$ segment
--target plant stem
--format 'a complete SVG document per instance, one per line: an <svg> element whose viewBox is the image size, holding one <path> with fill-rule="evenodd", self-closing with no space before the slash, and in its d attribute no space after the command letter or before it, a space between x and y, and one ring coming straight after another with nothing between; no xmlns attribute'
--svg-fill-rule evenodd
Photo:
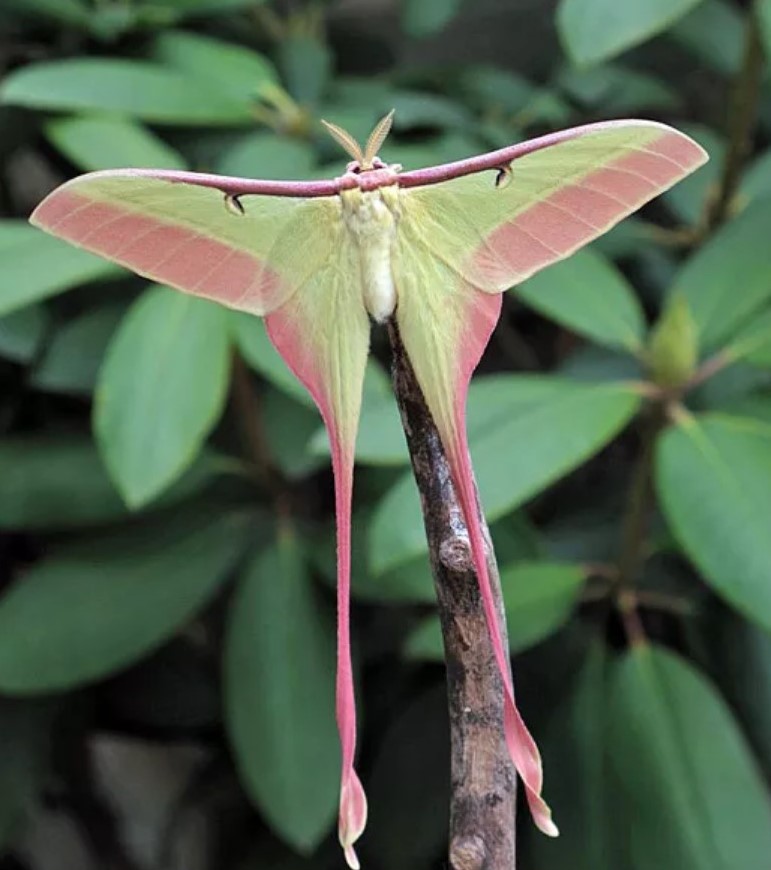
<svg viewBox="0 0 771 870"><path fill-rule="evenodd" d="M392 377L420 496L442 628L447 669L448 700L451 737L451 780L452 784L449 847L450 870L515 870L515 837L516 780L503 735L503 686L497 669L471 557L468 536L442 444L394 322L389 321L388 330L393 355ZM485 535L488 542L488 563L503 639L507 643L498 571L485 525Z"/></svg>
<svg viewBox="0 0 771 870"><path fill-rule="evenodd" d="M708 209L706 223L707 232L719 225L729 216L731 204L738 189L744 164L751 148L753 131L756 125L764 64L764 55L759 23L754 3L751 3L747 15L745 44L742 66L736 79L730 119L730 139L717 192Z"/></svg>
<svg viewBox="0 0 771 870"><path fill-rule="evenodd" d="M641 439L640 450L633 471L624 518L619 559L616 601L630 644L635 645L645 642L645 631L637 607L638 603L635 586L646 556L648 524L653 504L653 492L652 481L655 443L658 435L665 423L664 407L659 403L652 405L649 417L645 421Z"/></svg>

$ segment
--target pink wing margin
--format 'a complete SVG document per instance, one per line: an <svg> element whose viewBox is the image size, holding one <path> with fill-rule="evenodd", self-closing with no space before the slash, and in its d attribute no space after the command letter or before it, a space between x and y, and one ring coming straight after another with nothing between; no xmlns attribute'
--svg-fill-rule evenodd
<svg viewBox="0 0 771 870"><path fill-rule="evenodd" d="M540 752L520 713L516 702L508 650L500 629L500 616L496 609L487 556L487 551L480 516L482 509L479 503L468 444L466 425L466 401L470 378L496 324L500 313L501 297L491 295L479 301L480 313L490 315L490 325L485 336L485 316L478 317L474 337L478 341L464 352L458 379L454 412L457 423L446 442L448 458L466 523L473 562L476 570L485 617L496 662L504 686L504 734L509 754L522 781L530 812L537 827L548 836L556 837L559 831L552 819L552 813L542 796L543 782L543 770Z"/></svg>
<svg viewBox="0 0 771 870"><path fill-rule="evenodd" d="M291 300L266 318L266 327L271 341L294 374L306 388L318 406L326 427L331 448L334 483L337 538L337 639L336 716L341 746L342 762L338 830L339 839L349 867L358 870L360 864L353 845L366 827L367 801L363 787L354 767L356 748L357 722L350 631L351 524L355 438L358 408L352 426L336 412L328 384L324 382L319 359L302 328L303 320L295 311L296 307Z"/></svg>
<svg viewBox="0 0 771 870"><path fill-rule="evenodd" d="M81 176L57 188L40 203L29 218L31 223L62 239L131 269L139 274L188 293L217 301L230 307L260 315L280 305L292 291L262 257L216 235L225 215L224 196L264 195L299 198L332 196L340 190L337 180L297 182L287 181L263 181L178 171L127 169L95 172ZM161 191L166 184L170 194L188 188L212 190L211 200L200 204L200 218L194 226L174 219L175 196L170 196L165 212L142 210L132 201L132 190L146 181L157 182ZM109 185L110 195L104 196L104 185ZM219 202L216 192L223 195Z"/></svg>

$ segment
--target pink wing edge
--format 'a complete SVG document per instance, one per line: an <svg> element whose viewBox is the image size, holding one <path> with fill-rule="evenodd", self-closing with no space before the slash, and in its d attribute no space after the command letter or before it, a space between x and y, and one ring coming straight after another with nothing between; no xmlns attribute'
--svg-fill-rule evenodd
<svg viewBox="0 0 771 870"><path fill-rule="evenodd" d="M342 759L338 827L339 840L349 867L358 870L360 865L353 845L366 828L367 802L363 787L354 767L356 749L357 723L350 635L351 521L355 445L353 439L346 440L341 435L335 414L315 362L302 335L298 334L292 322L281 308L264 318L269 338L292 372L310 393L319 409L326 428L331 448L335 495L337 547L337 636L336 715Z"/></svg>
<svg viewBox="0 0 771 870"><path fill-rule="evenodd" d="M79 182L96 177L157 177L150 171L145 173L116 171L82 176L56 189L41 202L30 217L32 224L77 246L114 261L146 277L169 285L187 293L215 300L232 308L249 310L250 300L257 314L280 303L288 293L278 276L262 259L209 236L204 231L129 210L118 201L102 201L91 196L86 185L79 189Z"/></svg>
<svg viewBox="0 0 771 870"><path fill-rule="evenodd" d="M537 826L548 835L557 836L558 830L551 818L551 811L541 796L543 780L541 758L535 742L525 725L516 704L508 651L504 644L494 598L483 531L480 517L481 507L479 503L469 450L466 429L466 405L469 383L499 319L502 307L502 294L491 294L473 289L466 318L468 325L463 334L454 383L451 421L442 420L430 407L443 444L468 533L471 554L495 660L504 688L504 737L510 757L523 783L530 811Z"/></svg>
<svg viewBox="0 0 771 870"><path fill-rule="evenodd" d="M660 133L642 148L624 153L553 191L510 220L502 223L492 231L475 253L473 261L475 270L491 285L503 288L522 281L542 268L573 253L703 164L708 158L706 152L690 138L665 125L654 124Z"/></svg>

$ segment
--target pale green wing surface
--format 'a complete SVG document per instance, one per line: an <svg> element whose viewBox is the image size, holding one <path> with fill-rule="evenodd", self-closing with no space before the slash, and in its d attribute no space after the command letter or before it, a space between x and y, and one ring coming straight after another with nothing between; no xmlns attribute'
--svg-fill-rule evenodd
<svg viewBox="0 0 771 870"><path fill-rule="evenodd" d="M340 207L337 197L306 198L263 195L228 196L216 187L173 180L169 173L162 177L141 171L123 170L94 173L76 179L51 193L32 215L31 222L55 235L169 286L256 314L264 314L278 307L319 270L331 253L332 236L328 227L340 222Z"/></svg>
<svg viewBox="0 0 771 870"><path fill-rule="evenodd" d="M412 187L402 191L403 222L411 222L422 250L440 258L469 283L487 292L499 292L528 278L543 267L574 252L699 166L707 158L702 148L686 136L666 126L650 122L628 121L594 127L586 132L519 156L497 169L486 169L436 184Z"/></svg>

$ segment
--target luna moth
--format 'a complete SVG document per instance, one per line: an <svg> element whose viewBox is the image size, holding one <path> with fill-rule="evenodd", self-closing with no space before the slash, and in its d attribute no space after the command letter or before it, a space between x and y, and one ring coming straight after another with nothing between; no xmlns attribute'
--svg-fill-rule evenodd
<svg viewBox="0 0 771 870"><path fill-rule="evenodd" d="M510 757L520 777L535 824L549 836L558 833L542 795L542 766L538 750L518 711L492 595L478 502L466 437L465 404L469 381L499 317L502 292L586 244L707 160L701 146L663 123L625 119L581 126L452 163L410 171L385 163L377 156L391 128L393 111L376 125L363 148L347 131L324 121L327 130L352 159L341 176L323 181L269 181L150 169L107 170L83 175L54 190L32 213L32 224L164 284L265 318L270 340L319 406L330 440L336 500L338 633L336 712L342 755L338 835L350 868L360 866L353 846L366 826L366 796L354 768L356 721L349 629L351 503L355 444L372 320L380 324L393 317L445 449L464 516L493 649L504 687L504 730Z"/></svg>

